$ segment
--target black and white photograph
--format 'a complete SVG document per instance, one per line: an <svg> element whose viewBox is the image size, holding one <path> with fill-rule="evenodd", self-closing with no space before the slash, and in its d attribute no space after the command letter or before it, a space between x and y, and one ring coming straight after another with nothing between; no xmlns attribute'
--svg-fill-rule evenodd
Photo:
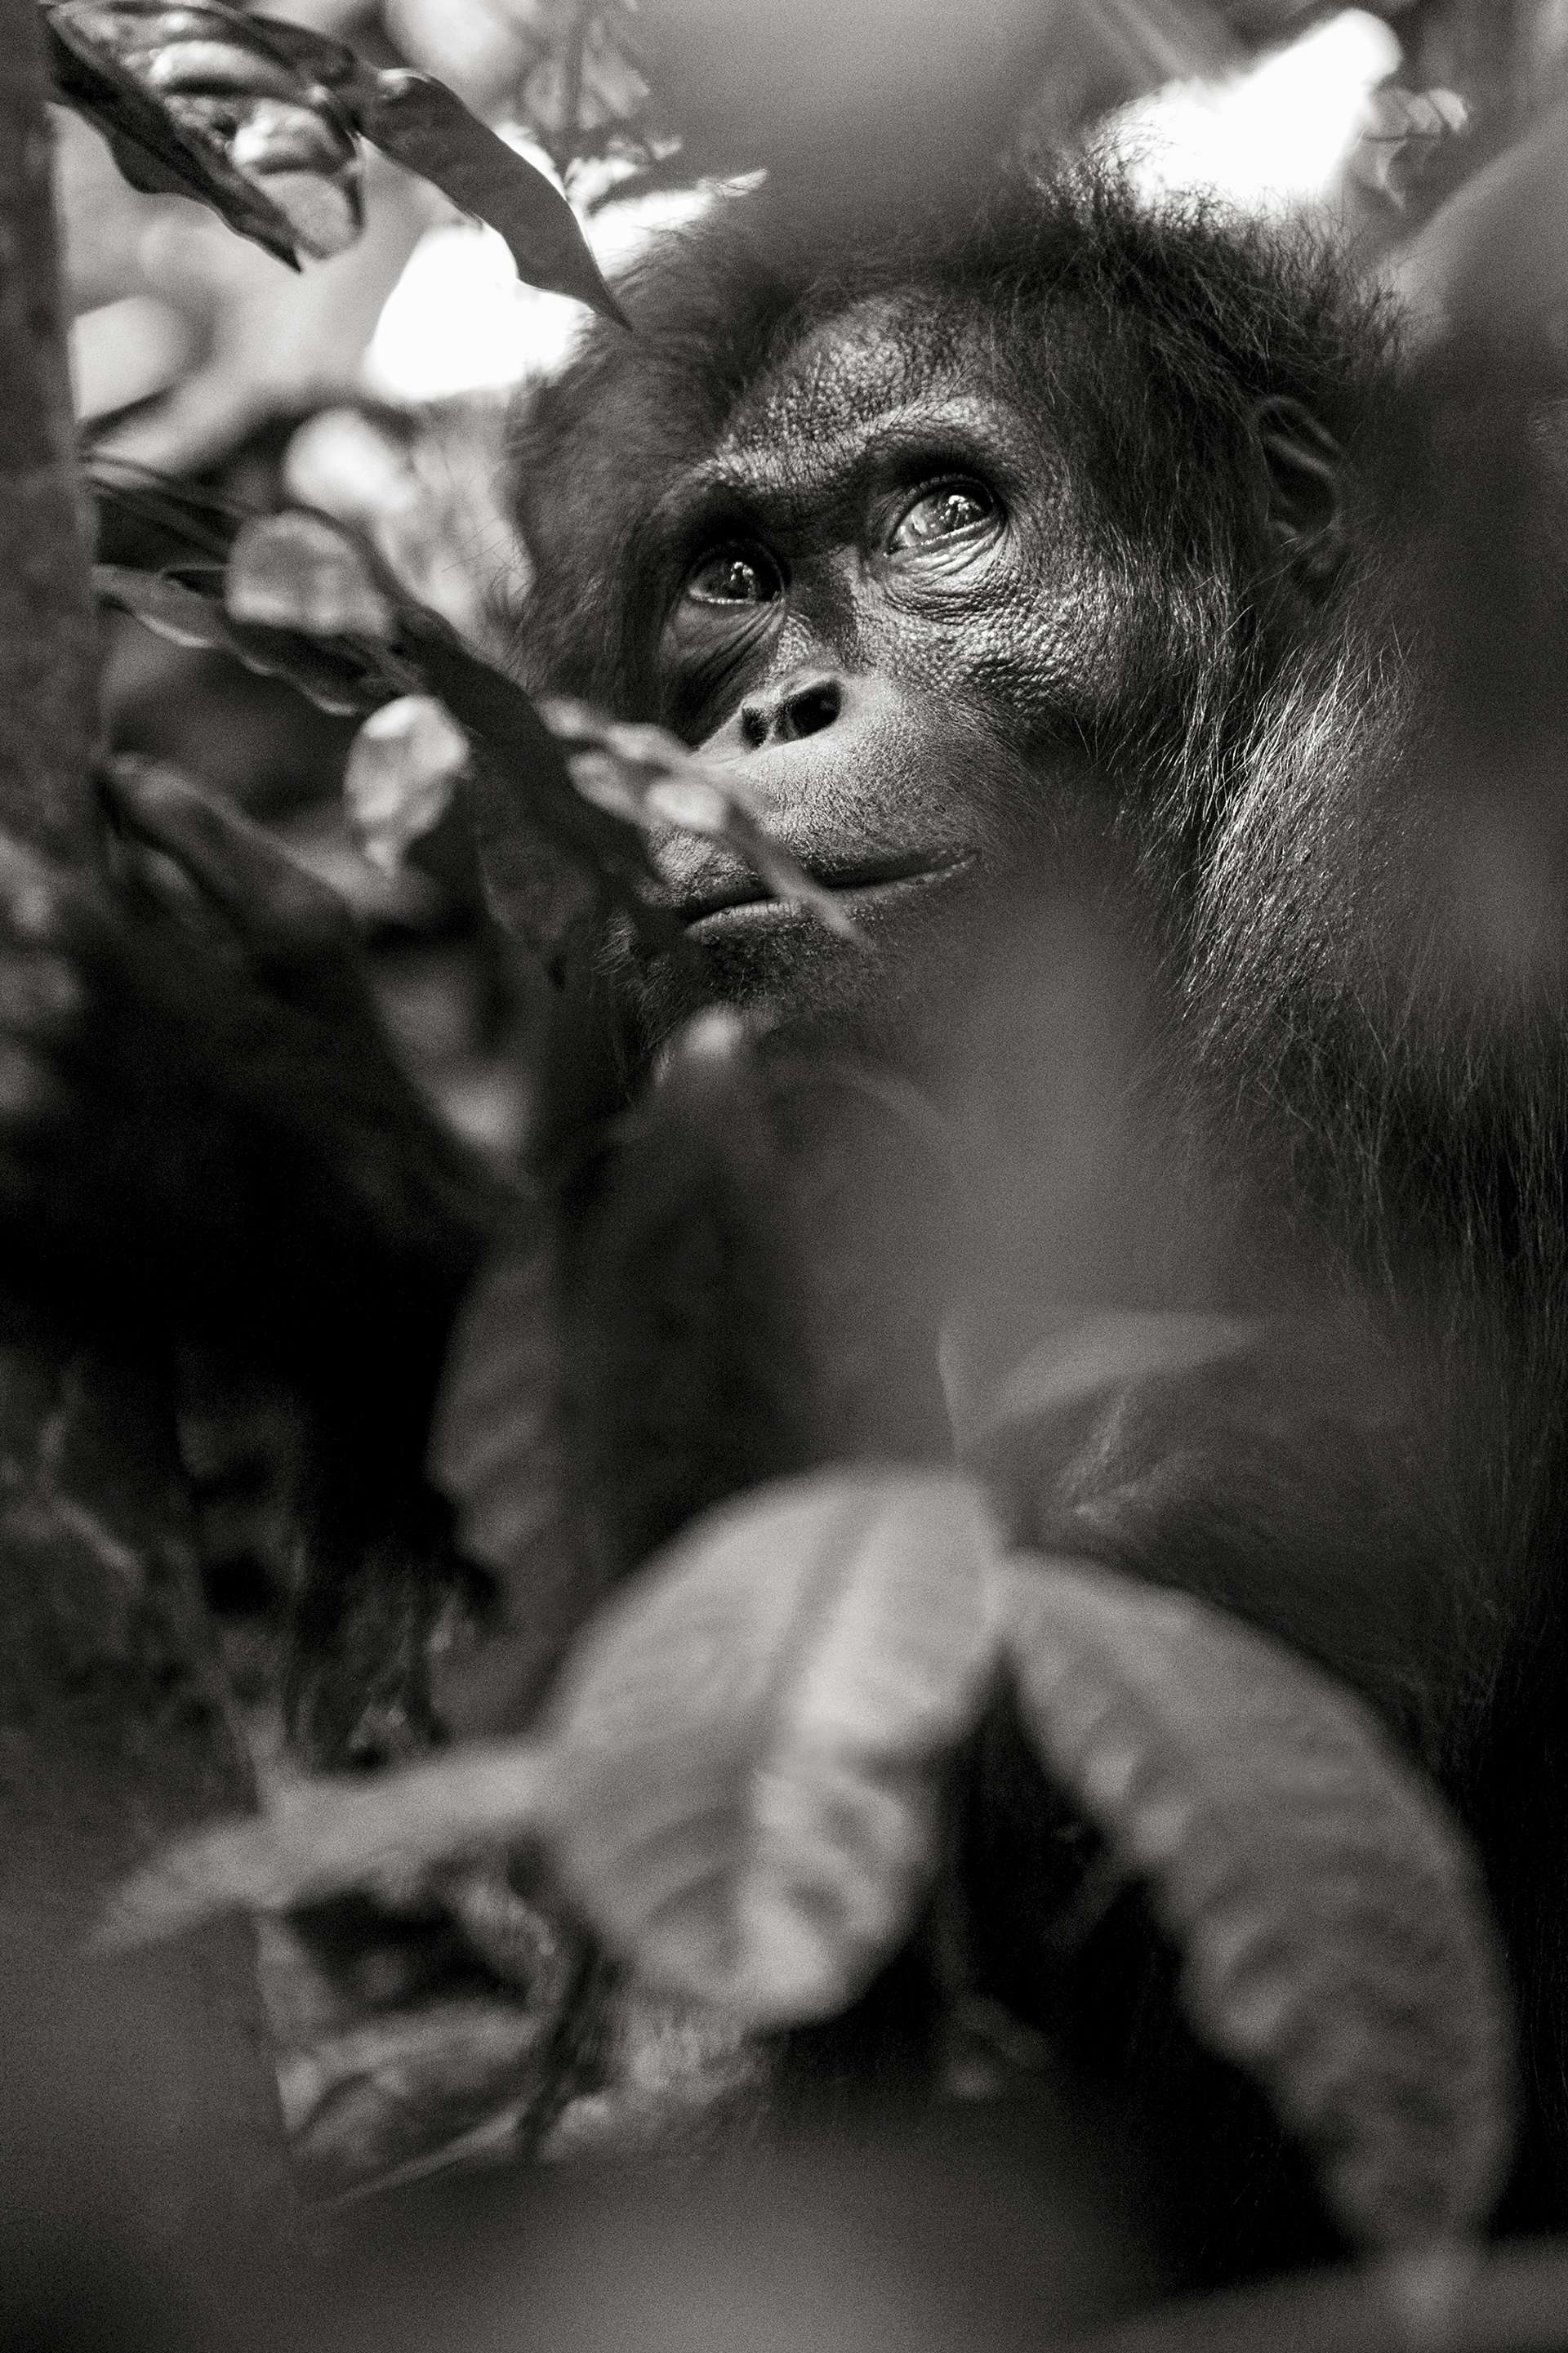
<svg viewBox="0 0 1568 2353"><path fill-rule="evenodd" d="M1516 0L0 0L0 2347L16 2353L1568 2353L1568 4Z"/></svg>

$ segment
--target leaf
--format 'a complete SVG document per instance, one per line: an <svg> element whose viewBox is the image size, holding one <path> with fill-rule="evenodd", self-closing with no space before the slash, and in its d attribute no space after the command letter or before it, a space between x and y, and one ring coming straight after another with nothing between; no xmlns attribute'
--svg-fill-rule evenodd
<svg viewBox="0 0 1568 2353"><path fill-rule="evenodd" d="M1032 1438L1057 1423L1070 1424L1115 1391L1141 1379L1167 1377L1238 1356L1255 1343L1261 1328L1255 1319L1201 1313L1122 1311L1080 1319L1036 1347L1010 1372L977 1418L993 1439L1014 1424L1028 1424Z"/></svg>
<svg viewBox="0 0 1568 2353"><path fill-rule="evenodd" d="M120 1885L93 1939L100 1949L128 1949L179 1935L228 1911L281 1912L353 1890L405 1889L436 1865L534 1837L550 1811L551 1761L530 1743L479 1745L367 1781L362 1778L302 1779L289 1784L286 1801L268 1813L220 1825L171 1847Z"/></svg>
<svg viewBox="0 0 1568 2353"><path fill-rule="evenodd" d="M554 1259L546 1236L505 1250L481 1276L462 1308L432 1440L432 1470L442 1491L458 1506L458 1542L463 1552L510 1578L526 1560L542 1521L555 1517L545 1500L553 1481L547 1467L556 1450L554 1423L559 1351L554 1303Z"/></svg>
<svg viewBox="0 0 1568 2353"><path fill-rule="evenodd" d="M623 817L585 801L572 782L562 750L521 687L467 647L446 620L406 593L361 532L338 519L301 508L279 514L244 520L235 533L226 584L228 613L183 581L111 565L95 568L97 593L178 642L227 651L255 670L285 679L325 710L357 716L421 689L441 702L473 746L478 826L484 836L488 881L504 902L504 917L524 932L547 964L556 963L574 931L607 902L622 909L656 950L679 941L679 925L643 890L658 881L641 831Z"/></svg>
<svg viewBox="0 0 1568 2353"><path fill-rule="evenodd" d="M575 1509L567 1471L555 1238L551 1223L510 1240L469 1290L452 1335L431 1440L430 1476L455 1506L458 1549L493 1573L501 1592L500 1623L485 1629L470 1654L446 1652L432 1662L437 1706L444 1721L459 1732L477 1711L490 1729L527 1723L570 1641L599 1599L605 1580L584 1519Z"/></svg>
<svg viewBox="0 0 1568 2353"><path fill-rule="evenodd" d="M622 817L590 804L575 790L561 747L521 687L468 649L440 617L408 600L402 608L400 643L427 690L439 699L475 744L478 822L487 881L504 922L525 932L548 965L556 964L576 927L606 900L623 909L651 947L668 947L682 937L675 918L643 893L658 879L640 831Z"/></svg>
<svg viewBox="0 0 1568 2353"><path fill-rule="evenodd" d="M978 1489L945 1472L850 1469L774 1483L709 1515L653 1560L570 1659L554 1709L560 1781L555 1851L558 1867L595 1926L644 1978L771 2026L829 2015L848 2002L900 1940L937 1859L942 1767L970 1726L992 1656L984 1581L992 1538Z"/></svg>
<svg viewBox="0 0 1568 2353"><path fill-rule="evenodd" d="M935 1858L941 1767L969 1726L993 1652L985 1610L990 1529L977 1488L944 1472L856 1470L774 1483L698 1524L591 1627L552 1712L552 1743L489 1743L374 1779L299 1782L275 1812L203 1832L168 1851L121 1886L97 1932L100 1947L127 1948L182 1933L230 1908L280 1912L353 1889L406 1894L426 1873L495 1846L545 1840L587 1911L653 1980L768 2023L827 2014L848 2000L899 1939Z"/></svg>
<svg viewBox="0 0 1568 2353"><path fill-rule="evenodd" d="M1280 1646L1199 1602L1068 1560L1013 1558L995 1572L1005 1651L1016 1678L1026 1725L1051 1778L1082 1807L1126 1869L1140 1875L1182 1958L1182 1995L1201 2040L1249 2072L1317 2162L1331 2208L1353 2240L1380 2250L1416 2250L1475 2227L1486 2215L1506 2170L1511 2116L1511 2031L1504 1973L1477 1872L1458 1831L1360 1702Z"/></svg>
<svg viewBox="0 0 1568 2353"><path fill-rule="evenodd" d="M362 136L501 234L524 280L573 297L619 324L627 323L601 274L570 205L553 184L434 79L405 69L377 70L310 29L217 5L174 5L167 0L45 0L57 93L106 133L127 179L144 191L185 193L209 204L232 227L296 268L300 252L321 259L341 253L358 237L362 218L357 136Z"/></svg>
<svg viewBox="0 0 1568 2353"><path fill-rule="evenodd" d="M363 636L385 641L393 635L395 606L374 579L360 548L339 523L301 509L248 519L238 530L229 553L225 577L225 604L231 617L239 622L292 630L316 637Z"/></svg>
<svg viewBox="0 0 1568 2353"><path fill-rule="evenodd" d="M521 47L521 112L559 171L586 159L611 157L645 164L674 145L667 128L658 123L644 67L636 0L604 0L584 6L582 0L549 0L512 24Z"/></svg>
<svg viewBox="0 0 1568 2353"><path fill-rule="evenodd" d="M320 80L306 78L265 22L222 5L163 5L163 0L48 0L45 11L58 92L106 134L127 176L140 188L192 195L211 206L233 227L296 268L300 251L321 259L345 250L360 234L359 156L341 104Z"/></svg>
<svg viewBox="0 0 1568 2353"><path fill-rule="evenodd" d="M807 1291L810 1265L794 1212L793 1186L775 1130L769 1086L748 1024L730 1009L713 1008L685 1026L671 1042L658 1074L593 1167L576 1170L562 1201L556 1319L573 1509L591 1536L605 1578L621 1578L700 1513L764 1481L815 1468L836 1451L825 1422Z"/></svg>
<svg viewBox="0 0 1568 2353"><path fill-rule="evenodd" d="M450 805L456 781L468 765L469 743L438 702L426 696L412 694L385 704L364 720L349 751L342 786L351 827L363 854L388 874L396 872L410 844L434 829Z"/></svg>
<svg viewBox="0 0 1568 2353"><path fill-rule="evenodd" d="M1468 110L1458 95L1440 88L1416 93L1386 83L1371 93L1358 142L1347 163L1348 175L1399 210L1406 206L1412 187L1430 171L1440 151L1469 128Z"/></svg>
<svg viewBox="0 0 1568 2353"><path fill-rule="evenodd" d="M805 905L834 934L858 943L862 935L837 895L813 878L786 849L765 832L754 794L735 770L697 758L680 741L657 726L615 722L566 697L544 700L541 712L553 732L571 745L568 765L578 791L595 805L613 810L653 834L672 828L723 841L737 851L773 896Z"/></svg>
<svg viewBox="0 0 1568 2353"><path fill-rule="evenodd" d="M153 572L195 562L223 563L247 511L210 488L127 461L107 451L94 450L88 458L87 480L93 501L97 553L102 562Z"/></svg>
<svg viewBox="0 0 1568 2353"><path fill-rule="evenodd" d="M235 637L221 605L169 577L117 565L96 565L92 578L98 596L133 615L156 635L186 648L236 652Z"/></svg>
<svg viewBox="0 0 1568 2353"><path fill-rule="evenodd" d="M440 81L410 70L393 70L364 78L354 92L357 119L363 134L394 160L425 178L462 208L499 231L525 282L574 297L610 321L627 323L598 269L571 206L551 181L473 114Z"/></svg>
<svg viewBox="0 0 1568 2353"><path fill-rule="evenodd" d="M258 674L282 678L322 709L337 715L360 716L416 682L391 654L360 641L322 641L289 630L234 622L219 603L172 577L118 565L98 565L93 571L94 590L100 599L132 615L151 629L175 643L227 653Z"/></svg>

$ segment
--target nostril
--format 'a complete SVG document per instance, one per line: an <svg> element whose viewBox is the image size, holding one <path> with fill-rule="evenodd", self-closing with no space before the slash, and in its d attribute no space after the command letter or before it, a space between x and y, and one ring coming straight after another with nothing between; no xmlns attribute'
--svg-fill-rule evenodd
<svg viewBox="0 0 1568 2353"><path fill-rule="evenodd" d="M783 701L777 716L776 730L780 741L790 742L806 738L831 726L839 716L842 706L841 688L836 680L821 680L794 691Z"/></svg>

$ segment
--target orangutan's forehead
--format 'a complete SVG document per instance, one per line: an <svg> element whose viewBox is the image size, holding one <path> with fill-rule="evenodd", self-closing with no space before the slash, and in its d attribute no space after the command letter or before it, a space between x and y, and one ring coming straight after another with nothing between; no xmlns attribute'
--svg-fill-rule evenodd
<svg viewBox="0 0 1568 2353"><path fill-rule="evenodd" d="M721 462L740 467L764 451L774 460L783 448L816 448L855 435L879 416L912 406L952 375L947 355L940 349L933 321L922 320L912 303L879 298L841 312L804 337L777 365L751 386L731 414L714 455Z"/></svg>

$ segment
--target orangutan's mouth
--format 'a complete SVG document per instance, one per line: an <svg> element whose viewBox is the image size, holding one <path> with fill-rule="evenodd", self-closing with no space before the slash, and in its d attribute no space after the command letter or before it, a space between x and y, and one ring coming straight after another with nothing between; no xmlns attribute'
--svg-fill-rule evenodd
<svg viewBox="0 0 1568 2353"><path fill-rule="evenodd" d="M928 853L881 854L833 865L813 862L807 867L815 881L855 903L916 891L949 877L973 862L974 852L963 850L934 859ZM680 902L676 912L689 931L752 921L790 918L804 913L795 902L772 895L757 879L744 876L729 887Z"/></svg>

